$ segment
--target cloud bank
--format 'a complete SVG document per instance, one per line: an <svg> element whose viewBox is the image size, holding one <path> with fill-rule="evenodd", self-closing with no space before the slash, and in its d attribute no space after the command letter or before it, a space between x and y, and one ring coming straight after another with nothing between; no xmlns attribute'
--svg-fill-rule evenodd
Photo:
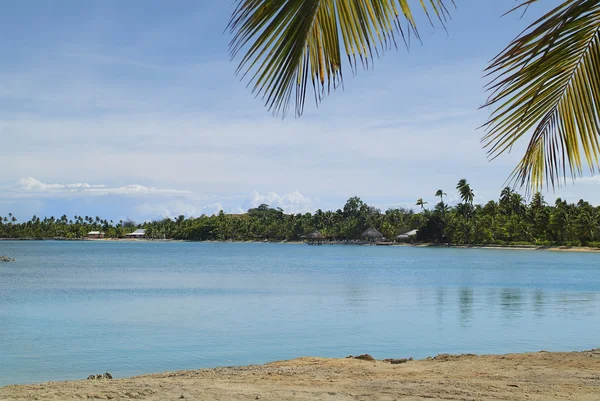
<svg viewBox="0 0 600 401"><path fill-rule="evenodd" d="M139 196L154 195L165 196L188 195L190 191L171 189L163 189L134 184L117 187L111 187L103 184L75 183L62 184L56 183L45 183L33 177L20 178L14 186L7 188L6 194L10 197L33 197L37 198L44 197L57 197L66 196L70 197L79 196L83 197L88 196L106 196L110 195L125 196Z"/></svg>

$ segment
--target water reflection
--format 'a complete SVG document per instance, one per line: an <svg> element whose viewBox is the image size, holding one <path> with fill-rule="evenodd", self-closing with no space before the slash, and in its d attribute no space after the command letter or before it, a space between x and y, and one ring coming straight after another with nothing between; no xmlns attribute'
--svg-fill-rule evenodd
<svg viewBox="0 0 600 401"><path fill-rule="evenodd" d="M376 287L346 283L341 294L344 304L354 313L368 313L370 307L382 303L382 308L390 307L402 314L413 313L420 317L427 316L435 317L439 323L443 320L450 321L454 319L463 327L469 326L483 316L487 319L498 319L505 324L517 324L518 319L525 317L541 320L551 315L561 318L568 318L573 315L596 315L600 296L595 293L569 293L555 294L539 288L532 289L508 287L502 288L484 288L476 289L469 287L451 288L447 287L425 288L397 288L391 293L394 300L390 301L389 294L380 292ZM326 301L327 293L321 295Z"/></svg>
<svg viewBox="0 0 600 401"><path fill-rule="evenodd" d="M445 299L445 291L443 287L439 287L441 288L437 288L436 293L436 315L439 321L443 315Z"/></svg>
<svg viewBox="0 0 600 401"><path fill-rule="evenodd" d="M523 304L522 297L522 290L517 288L502 288L500 297L501 301L501 309L508 313L515 313L520 312Z"/></svg>
<svg viewBox="0 0 600 401"><path fill-rule="evenodd" d="M564 293L554 298L553 300L560 317L569 317L573 314L587 315L588 316L596 313L598 305L597 298L598 293Z"/></svg>
<svg viewBox="0 0 600 401"><path fill-rule="evenodd" d="M473 311L473 290L470 288L461 288L459 291L459 306L460 322L462 326L468 325L472 319Z"/></svg>
<svg viewBox="0 0 600 401"><path fill-rule="evenodd" d="M345 304L353 310L357 311L365 305L368 296L366 288L348 283L344 287L343 295Z"/></svg>
<svg viewBox="0 0 600 401"><path fill-rule="evenodd" d="M544 292L540 289L536 289L533 296L533 310L536 317L540 318L544 317L545 301L546 303Z"/></svg>

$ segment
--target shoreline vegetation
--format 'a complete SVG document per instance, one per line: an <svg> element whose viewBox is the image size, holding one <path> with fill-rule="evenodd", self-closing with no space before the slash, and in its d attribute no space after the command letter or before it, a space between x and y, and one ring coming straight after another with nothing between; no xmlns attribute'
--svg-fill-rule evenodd
<svg viewBox="0 0 600 401"><path fill-rule="evenodd" d="M153 401L182 399L205 400L237 400L241 399L264 400L309 400L320 399L351 400L360 399L379 400L400 399L557 400L597 400L600 365L600 349L578 352L541 352L499 355L443 354L420 360L404 359L373 360L369 355L334 359L328 358L307 357L258 365L166 372L119 379L88 380L53 382L25 385L11 385L0 387L0 400L25 400L36 399L70 401L84 399L111 399L118 400L141 399Z"/></svg>
<svg viewBox="0 0 600 401"><path fill-rule="evenodd" d="M445 202L446 192L440 189L434 195L438 200L430 210L426 199L420 198L414 204L421 209L391 208L383 211L366 203L358 197L349 198L343 207L334 211L317 210L313 213L290 214L264 203L241 214L227 214L223 212L211 216L164 218L139 224L130 220L115 222L100 217L63 215L58 218L33 216L30 220L21 222L12 213L0 218L0 239L49 239L72 240L113 238L121 240L135 231L142 232L141 237L148 240L218 241L227 242L306 242L320 244L366 244L389 245L400 243L408 244L494 248L527 249L588 250L600 248L600 207L594 206L583 200L573 204L559 198L549 206L540 193L534 194L529 203L519 194L508 187L503 189L497 201L489 201L484 205L474 204L474 192L466 180L461 179L456 187L459 203L451 206Z"/></svg>

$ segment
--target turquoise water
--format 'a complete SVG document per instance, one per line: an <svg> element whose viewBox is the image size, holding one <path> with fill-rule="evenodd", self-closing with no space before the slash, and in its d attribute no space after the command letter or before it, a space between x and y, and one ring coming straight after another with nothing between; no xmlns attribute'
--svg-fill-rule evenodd
<svg viewBox="0 0 600 401"><path fill-rule="evenodd" d="M398 247L322 246L279 244L66 242L4 242L0 242L0 254L17 258L17 262L0 264L0 385L43 381L87 378L89 374L108 371L118 377L159 371L227 365L253 364L308 355L335 357L368 353L377 358L414 356L420 358L441 353L497 353L545 350L582 350L600 346L600 254Z"/></svg>

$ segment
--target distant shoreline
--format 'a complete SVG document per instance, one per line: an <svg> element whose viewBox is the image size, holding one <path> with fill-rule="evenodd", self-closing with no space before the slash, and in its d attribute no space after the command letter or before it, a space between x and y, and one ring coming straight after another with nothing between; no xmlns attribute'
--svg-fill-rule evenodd
<svg viewBox="0 0 600 401"><path fill-rule="evenodd" d="M522 245L496 245L492 244L486 245L470 245L452 244L448 245L434 244L408 244L404 245L398 244L394 246L434 247L439 248L477 249L506 250L517 250L540 251L569 252L585 252L598 253L600 252L600 248L586 247L555 246Z"/></svg>
<svg viewBox="0 0 600 401"><path fill-rule="evenodd" d="M419 247L467 249L513 250L517 250L565 252L600 253L600 248L588 247L556 246L520 245L472 244L474 245L454 244L422 243L396 243L374 244L344 243L338 242L332 243L324 242L322 246L333 245L364 245L368 246L381 245L396 247ZM259 240L251 241L226 241L212 240L202 241L188 240L166 239L133 239L105 238L101 239L83 238L66 239L46 238L0 238L0 241L68 241L91 242L125 242L129 243L144 242L152 243L161 242L184 242L219 243L259 243L282 244L307 244L303 241L264 241Z"/></svg>

